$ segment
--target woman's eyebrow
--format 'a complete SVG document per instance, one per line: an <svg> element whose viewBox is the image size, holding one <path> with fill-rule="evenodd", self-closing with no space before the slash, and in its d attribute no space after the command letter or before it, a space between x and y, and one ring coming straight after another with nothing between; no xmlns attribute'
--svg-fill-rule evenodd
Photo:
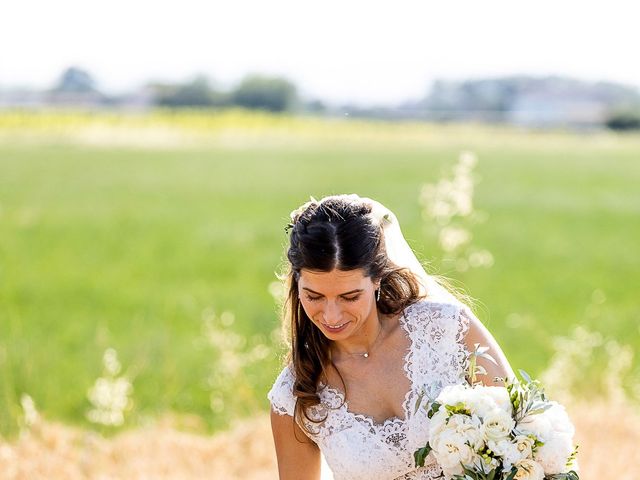
<svg viewBox="0 0 640 480"><path fill-rule="evenodd" d="M343 296L348 295L355 293L359 293L364 291L364 289L356 289L351 291L339 294L339 296ZM324 296L324 295L318 292L313 291L313 290L306 287L303 287L303 290L306 290L317 295L319 295Z"/></svg>

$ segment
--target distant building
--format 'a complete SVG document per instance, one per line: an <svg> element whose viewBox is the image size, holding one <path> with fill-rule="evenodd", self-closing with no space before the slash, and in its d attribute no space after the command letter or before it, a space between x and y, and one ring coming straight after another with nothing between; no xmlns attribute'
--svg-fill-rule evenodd
<svg viewBox="0 0 640 480"><path fill-rule="evenodd" d="M514 101L507 114L506 120L510 123L521 126L530 127L593 127L602 125L606 119L609 108L605 103L583 95L571 95L566 93L536 92L520 94Z"/></svg>
<svg viewBox="0 0 640 480"><path fill-rule="evenodd" d="M37 109L46 106L46 97L45 93L26 89L12 88L14 89L0 90L0 109L21 108Z"/></svg>

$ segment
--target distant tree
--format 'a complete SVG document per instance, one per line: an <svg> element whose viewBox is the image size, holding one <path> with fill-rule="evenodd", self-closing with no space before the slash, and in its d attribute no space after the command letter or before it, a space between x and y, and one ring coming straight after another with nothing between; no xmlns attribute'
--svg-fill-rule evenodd
<svg viewBox="0 0 640 480"><path fill-rule="evenodd" d="M297 90L294 84L283 78L277 77L271 77L253 74L245 77L240 83L231 93L231 98L233 103L239 106L252 109L263 109L276 112L291 110L297 100Z"/></svg>
<svg viewBox="0 0 640 480"><path fill-rule="evenodd" d="M77 93L91 93L96 92L96 83L91 74L84 70L77 67L68 67L63 73L53 89L54 92Z"/></svg>
<svg viewBox="0 0 640 480"><path fill-rule="evenodd" d="M613 114L607 119L606 124L607 128L612 130L621 131L640 130L640 112L622 112Z"/></svg>
<svg viewBox="0 0 640 480"><path fill-rule="evenodd" d="M209 81L205 76L201 75L186 83L174 85L160 84L153 85L156 92L156 103L159 105L173 107L203 107L218 106L225 103L223 94L215 91L211 88Z"/></svg>
<svg viewBox="0 0 640 480"><path fill-rule="evenodd" d="M305 110L312 113L324 113L327 111L327 107L325 103L320 100L317 99L306 102L304 105L304 110Z"/></svg>

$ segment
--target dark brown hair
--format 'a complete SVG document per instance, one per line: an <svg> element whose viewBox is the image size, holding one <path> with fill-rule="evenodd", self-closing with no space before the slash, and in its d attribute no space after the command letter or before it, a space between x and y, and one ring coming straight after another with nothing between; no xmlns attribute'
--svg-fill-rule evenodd
<svg viewBox="0 0 640 480"><path fill-rule="evenodd" d="M329 341L307 316L301 304L298 293L298 283L301 269L328 272L336 269L345 271L363 269L365 275L375 281L380 281L380 298L377 304L378 311L384 314L396 314L421 298L419 284L412 271L395 265L387 258L381 224L371 214L372 206L358 196L336 195L309 202L292 214L289 244L287 251L288 271L286 275L287 293L284 308L284 319L289 330L291 347L288 360L292 364L295 375L293 393L296 398L294 417L296 421L307 433L311 433L303 417L310 422L320 423L326 419L310 418L308 409L320 403L317 388L321 375L330 364L335 367L329 356Z"/></svg>

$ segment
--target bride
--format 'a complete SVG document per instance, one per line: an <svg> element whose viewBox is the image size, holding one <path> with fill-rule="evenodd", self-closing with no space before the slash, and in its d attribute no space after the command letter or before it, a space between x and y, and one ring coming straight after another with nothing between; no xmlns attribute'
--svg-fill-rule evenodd
<svg viewBox="0 0 640 480"><path fill-rule="evenodd" d="M477 343L488 347L496 365L479 358L477 362L487 370L486 375L478 377L485 385L498 385L494 377L513 378L513 371L496 341L469 309L426 273L403 237L395 215L378 202L355 195L336 195L308 202L292 213L288 252L289 269L285 321L290 334L290 349L287 362L267 395L272 405L271 422L280 480L319 480L322 455L336 480L377 479L437 479L443 472L430 453L423 467L415 467L413 452L427 443L429 420L424 409L414 409L418 398L425 393L434 398L445 385L464 383L469 353Z"/></svg>

